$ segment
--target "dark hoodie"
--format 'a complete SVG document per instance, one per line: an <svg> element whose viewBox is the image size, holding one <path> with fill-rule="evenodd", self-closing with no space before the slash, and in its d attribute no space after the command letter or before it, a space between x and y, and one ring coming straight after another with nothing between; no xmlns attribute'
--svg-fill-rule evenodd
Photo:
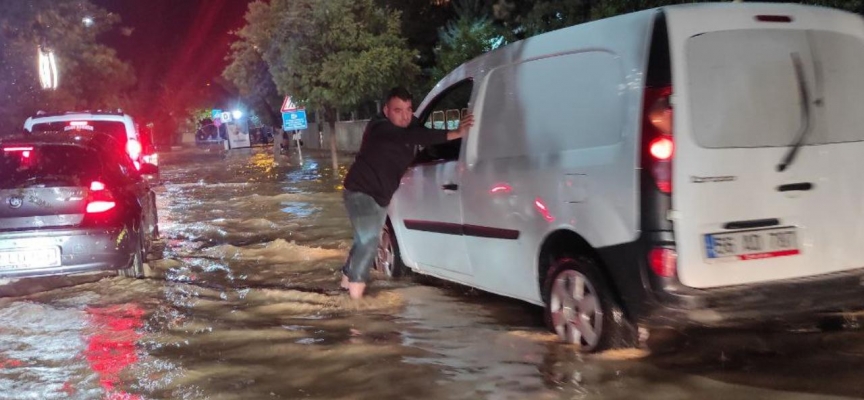
<svg viewBox="0 0 864 400"><path fill-rule="evenodd" d="M393 195L398 188L402 177L414 158L414 145L429 145L447 142L447 131L430 129L423 126L417 118L413 118L412 123L406 128L397 127L383 115L379 114L367 124L359 152L344 181L344 188L350 191L364 193L374 198L380 206L387 207Z"/></svg>

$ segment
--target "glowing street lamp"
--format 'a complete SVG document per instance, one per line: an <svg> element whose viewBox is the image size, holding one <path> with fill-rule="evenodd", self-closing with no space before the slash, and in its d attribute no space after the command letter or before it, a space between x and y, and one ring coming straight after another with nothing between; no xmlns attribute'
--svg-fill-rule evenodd
<svg viewBox="0 0 864 400"><path fill-rule="evenodd" d="M53 90L58 88L59 76L55 56L53 51L38 47L38 66L40 82L43 89L49 89Z"/></svg>
<svg viewBox="0 0 864 400"><path fill-rule="evenodd" d="M242 118L243 114L240 110L234 110L232 113L233 118L234 120L238 120Z"/></svg>

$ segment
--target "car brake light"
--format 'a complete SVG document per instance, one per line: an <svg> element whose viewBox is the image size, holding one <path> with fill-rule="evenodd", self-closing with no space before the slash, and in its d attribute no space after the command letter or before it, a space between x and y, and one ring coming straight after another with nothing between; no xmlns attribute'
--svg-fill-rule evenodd
<svg viewBox="0 0 864 400"><path fill-rule="evenodd" d="M90 195L86 207L86 212L89 214L94 214L106 212L116 207L116 203L111 191L106 189L106 185L99 181L93 181L90 185Z"/></svg>
<svg viewBox="0 0 864 400"><path fill-rule="evenodd" d="M34 147L5 147L7 148L3 148L4 152L19 152L32 151Z"/></svg>
<svg viewBox="0 0 864 400"><path fill-rule="evenodd" d="M659 247L655 247L650 250L649 255L649 263L652 270L656 275L667 278L675 276L677 268L677 253L674 249Z"/></svg>
<svg viewBox="0 0 864 400"><path fill-rule="evenodd" d="M133 140L129 140L126 145L126 150L129 155L131 159L136 160L138 159L142 152L142 147L140 142Z"/></svg>
<svg viewBox="0 0 864 400"><path fill-rule="evenodd" d="M672 190L672 162L675 152L673 133L673 109L670 101L672 93L671 86L656 88L646 88L644 109L643 142L647 144L647 158L645 167L650 171L659 190L663 193L669 194Z"/></svg>
<svg viewBox="0 0 864 400"><path fill-rule="evenodd" d="M83 121L73 121L68 125L73 126L80 127L87 126L88 124L87 122Z"/></svg>

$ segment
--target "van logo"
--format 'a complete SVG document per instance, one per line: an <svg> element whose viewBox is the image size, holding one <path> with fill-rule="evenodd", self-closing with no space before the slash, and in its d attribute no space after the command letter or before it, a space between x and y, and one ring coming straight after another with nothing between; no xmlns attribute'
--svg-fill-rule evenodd
<svg viewBox="0 0 864 400"><path fill-rule="evenodd" d="M737 181L737 176L717 176L705 177L691 176L690 179L692 183L705 183L728 182Z"/></svg>
<svg viewBox="0 0 864 400"><path fill-rule="evenodd" d="M24 201L23 197L19 196L13 196L8 199L8 203L10 208L14 209L18 209L19 208L23 205Z"/></svg>

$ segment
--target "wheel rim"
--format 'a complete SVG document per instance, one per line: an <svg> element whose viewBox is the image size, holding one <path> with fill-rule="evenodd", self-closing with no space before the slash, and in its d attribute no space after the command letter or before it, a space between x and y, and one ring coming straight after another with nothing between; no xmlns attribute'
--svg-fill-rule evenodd
<svg viewBox="0 0 864 400"><path fill-rule="evenodd" d="M384 272L389 277L393 277L393 268L394 254L392 242L390 237L389 230L385 227L382 232L377 251L376 260L376 265L380 271Z"/></svg>
<svg viewBox="0 0 864 400"><path fill-rule="evenodd" d="M552 285L550 297L550 310L553 326L560 339L568 343L578 344L587 350L595 348L599 342L602 332L603 313L599 301L598 295L590 281L581 273L571 270L567 270L558 275Z"/></svg>

